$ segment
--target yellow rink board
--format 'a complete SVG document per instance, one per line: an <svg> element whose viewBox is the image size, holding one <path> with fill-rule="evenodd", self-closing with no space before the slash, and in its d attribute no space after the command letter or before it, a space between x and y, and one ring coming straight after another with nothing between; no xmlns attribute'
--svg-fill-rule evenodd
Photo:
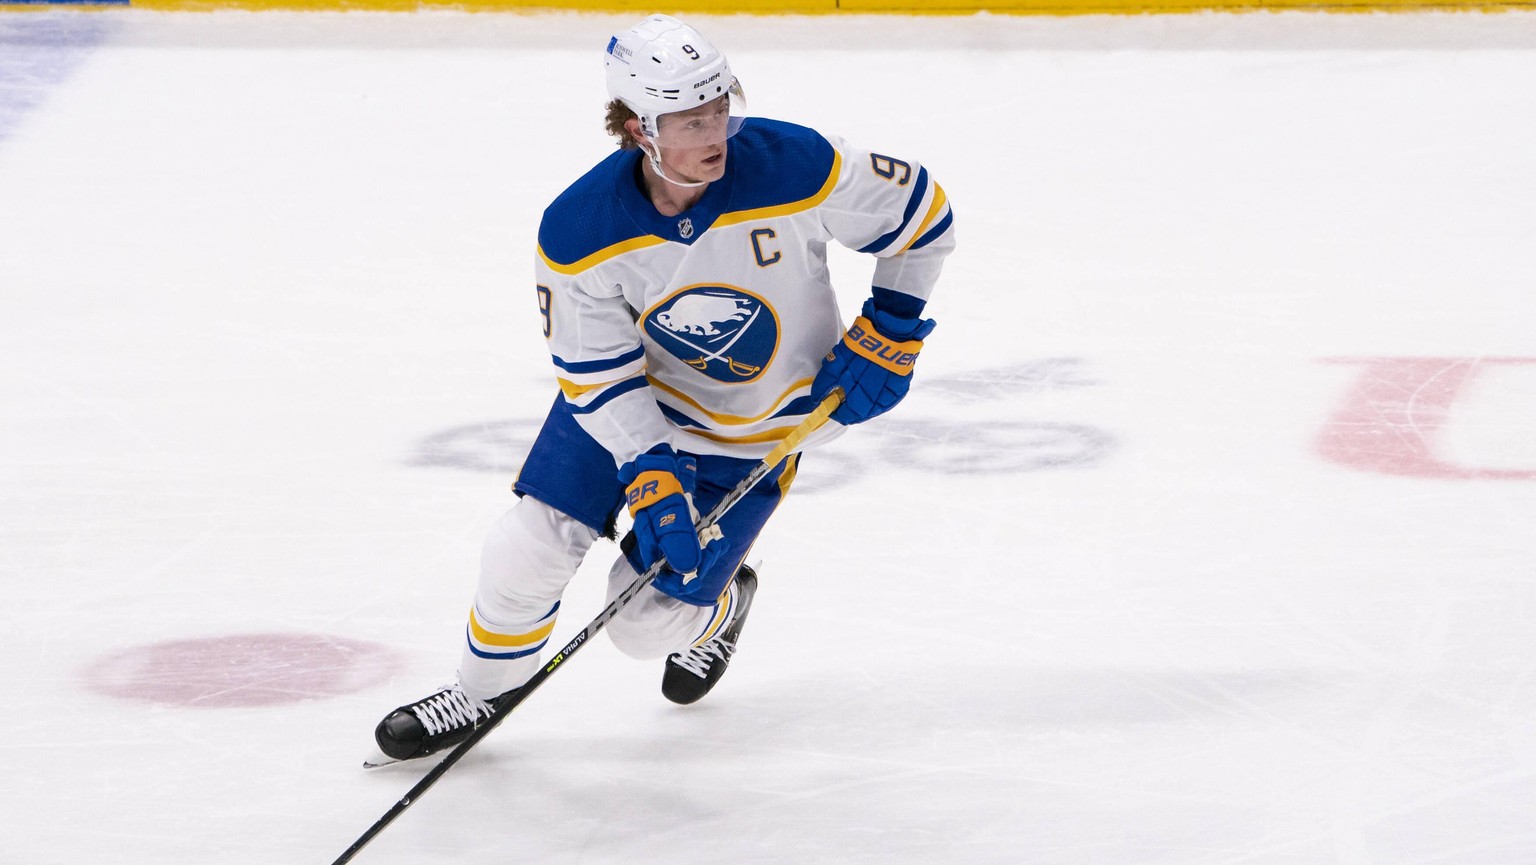
<svg viewBox="0 0 1536 865"><path fill-rule="evenodd" d="M166 11L267 10L308 11L378 11L457 10L475 12L520 12L565 11L627 13L661 12L719 14L918 14L963 15L980 12L1014 15L1131 14L1182 13L1209 11L1244 12L1271 10L1308 10L1342 12L1404 11L1473 11L1492 12L1536 8L1536 0L1503 0L1489 3L1478 0L668 0L659 3L646 0L568 0L562 3L541 0L339 0L117 0L103 5ZM0 0L0 9L94 8L88 0L57 4L33 0L17 5Z"/></svg>

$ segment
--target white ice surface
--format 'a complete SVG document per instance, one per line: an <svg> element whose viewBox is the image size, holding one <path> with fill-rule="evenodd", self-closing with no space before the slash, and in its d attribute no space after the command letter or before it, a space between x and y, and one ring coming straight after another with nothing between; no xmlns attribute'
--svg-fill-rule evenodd
<svg viewBox="0 0 1536 865"><path fill-rule="evenodd" d="M796 120L929 165L954 201L961 242L930 309L939 321L906 406L805 461L801 486L758 544L765 580L733 672L706 703L679 709L658 695L659 672L595 643L357 858L366 863L1290 863L1527 865L1536 860L1536 365L1495 363L1458 396L1434 443L1445 463L1513 472L1490 478L1388 476L1324 460L1314 442L1370 358L1536 357L1536 15L704 20L734 62L756 113ZM122 14L0 17L0 335L0 863L329 863L411 785L421 769L358 770L377 718L451 676L484 529L512 500L506 482L554 391L531 285L533 231L544 203L609 149L599 127L602 42L633 16ZM294 697L246 707L183 706L106 696L102 672L151 644L254 634L379 644L372 684L334 696L304 690L318 671L272 663L271 687ZM611 547L599 547L568 595L557 644L594 614ZM864 294L870 265L851 253L834 258L846 310Z"/></svg>

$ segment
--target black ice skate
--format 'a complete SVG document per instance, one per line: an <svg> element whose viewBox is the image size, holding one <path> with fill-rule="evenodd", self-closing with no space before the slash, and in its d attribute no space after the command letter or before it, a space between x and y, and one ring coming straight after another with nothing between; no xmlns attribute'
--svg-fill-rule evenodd
<svg viewBox="0 0 1536 865"><path fill-rule="evenodd" d="M662 689L664 696L674 703L690 704L704 697L724 675L747 617L757 585L755 570L743 564L734 578L737 586L739 610L730 623L712 638L686 652L673 654L666 661Z"/></svg>
<svg viewBox="0 0 1536 865"><path fill-rule="evenodd" d="M376 728L375 738L380 750L394 762L424 757L452 747L463 741L494 712L493 704L470 697L455 683L426 698L398 708L385 717Z"/></svg>

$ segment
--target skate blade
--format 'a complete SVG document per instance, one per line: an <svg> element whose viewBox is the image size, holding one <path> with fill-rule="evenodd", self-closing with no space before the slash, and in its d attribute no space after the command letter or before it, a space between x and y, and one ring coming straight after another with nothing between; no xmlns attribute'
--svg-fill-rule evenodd
<svg viewBox="0 0 1536 865"><path fill-rule="evenodd" d="M396 759L385 754L375 746L370 754L363 760L362 767L366 770L372 770L399 763L404 761Z"/></svg>

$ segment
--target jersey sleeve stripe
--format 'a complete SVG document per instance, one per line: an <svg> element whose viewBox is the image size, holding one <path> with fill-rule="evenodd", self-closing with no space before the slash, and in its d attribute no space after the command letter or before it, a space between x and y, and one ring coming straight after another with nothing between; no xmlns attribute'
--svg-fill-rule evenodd
<svg viewBox="0 0 1536 865"><path fill-rule="evenodd" d="M740 211L722 213L710 226L714 228L737 224L744 222L794 214L809 210L821 204L831 193L836 186L841 174L842 159L841 154L834 150L832 163L827 177L820 189L810 197L789 203Z"/></svg>
<svg viewBox="0 0 1536 865"><path fill-rule="evenodd" d="M579 403L568 399L573 414L589 414L598 410L611 401L627 393L643 388L647 386L647 379L642 375L636 375L617 382L607 387L595 390L596 396L591 396L587 401Z"/></svg>
<svg viewBox="0 0 1536 865"><path fill-rule="evenodd" d="M949 210L941 221L908 248L912 250L921 249L948 231L953 221L953 213Z"/></svg>
<svg viewBox="0 0 1536 865"><path fill-rule="evenodd" d="M917 178L910 195L900 224L893 230L857 250L861 253L879 253L896 241L908 227L920 204L926 196L928 184L928 174L926 168L920 168Z"/></svg>
<svg viewBox="0 0 1536 865"><path fill-rule="evenodd" d="M573 379L578 376L587 376L597 373L613 372L644 359L644 346L639 346L617 357L588 361L570 362L552 354L552 360L557 367L569 374Z"/></svg>
<svg viewBox="0 0 1536 865"><path fill-rule="evenodd" d="M676 426L691 430L705 428L705 424L690 417L666 403L658 402L657 404L663 415Z"/></svg>
<svg viewBox="0 0 1536 865"><path fill-rule="evenodd" d="M643 235L608 246L570 263L557 262L548 256L540 244L538 254L546 266L556 273L570 276L579 274L595 266L625 253L665 243L665 239L652 235Z"/></svg>
<svg viewBox="0 0 1536 865"><path fill-rule="evenodd" d="M576 403L588 394L613 385L625 379L615 379L589 384L580 384L562 377L557 377L557 382L561 391L565 396L568 402Z"/></svg>
<svg viewBox="0 0 1536 865"><path fill-rule="evenodd" d="M579 385L567 379L557 377L557 383L561 391L568 401L574 401L579 399L584 395L589 392L603 386L602 384L592 385Z"/></svg>
<svg viewBox="0 0 1536 865"><path fill-rule="evenodd" d="M933 202L920 225L907 245L902 248L901 252L905 252L912 248L918 239L924 235L939 213L947 211L947 197L941 185L934 184L935 193Z"/></svg>

